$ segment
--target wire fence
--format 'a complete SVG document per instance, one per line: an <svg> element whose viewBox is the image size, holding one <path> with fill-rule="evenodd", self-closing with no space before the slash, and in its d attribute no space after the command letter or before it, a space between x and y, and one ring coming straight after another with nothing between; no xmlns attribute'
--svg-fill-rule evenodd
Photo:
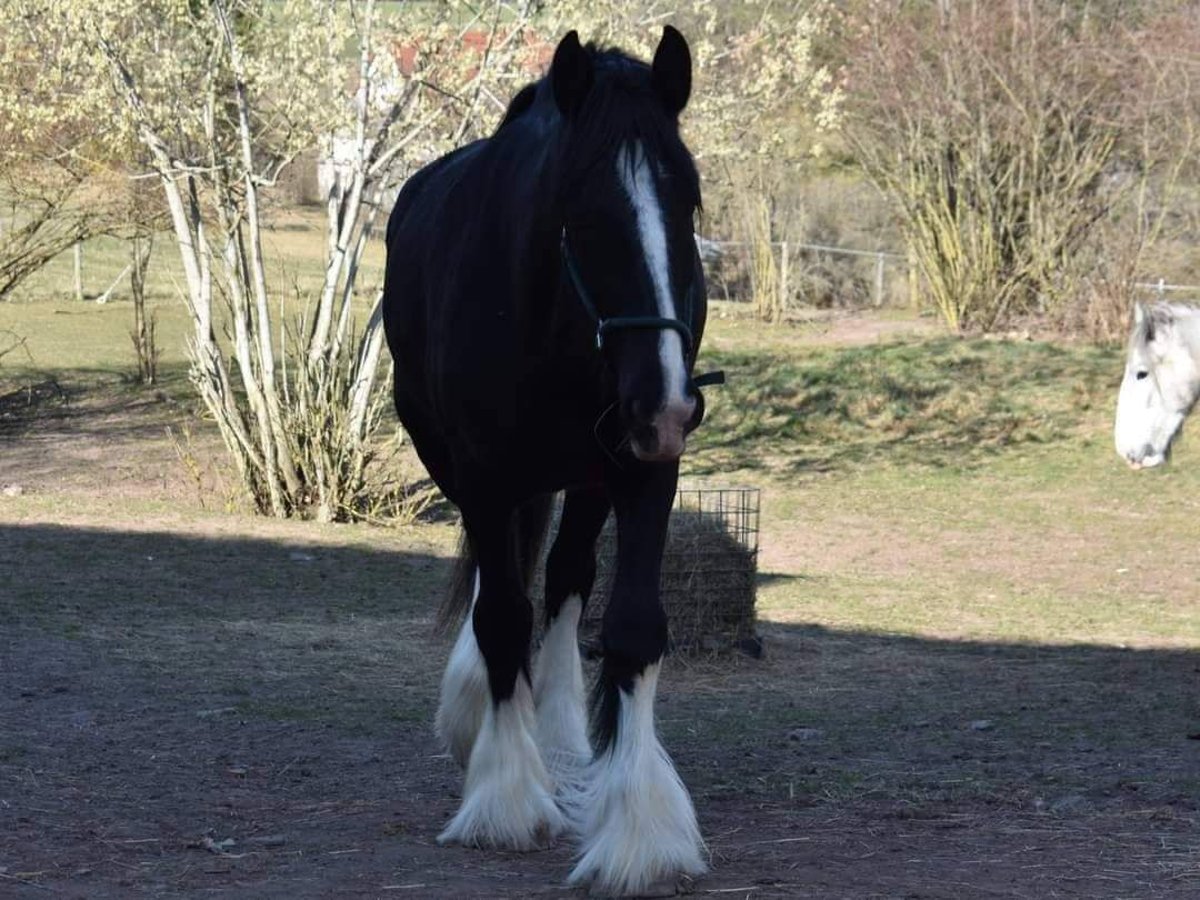
<svg viewBox="0 0 1200 900"><path fill-rule="evenodd" d="M1195 295L1200 300L1200 285L1188 285L1170 284L1160 277L1157 281L1149 282L1134 282L1133 287L1137 290L1155 294L1157 299L1166 300L1168 294L1183 293Z"/></svg>
<svg viewBox="0 0 1200 900"><path fill-rule="evenodd" d="M812 242L783 240L770 243L776 255L781 309L788 310L798 307L826 307L877 308L893 303L913 300L909 258L893 250L852 248ZM753 296L750 280L750 244L739 241L712 240L696 235L696 242L705 263L710 286L710 295L737 302L750 302ZM1158 300L1168 299L1169 295L1193 295L1200 303L1200 285L1169 283L1164 277L1133 282L1130 286L1137 292L1153 294ZM831 264L829 257L841 258L844 262Z"/></svg>
<svg viewBox="0 0 1200 900"><path fill-rule="evenodd" d="M783 309L808 308L875 308L911 300L910 266L906 255L893 250L853 248L808 241L783 240L771 242L779 275L780 304ZM102 301L126 293L130 267L127 242L103 235L62 253L32 277L21 293L63 295ZM737 302L749 302L753 296L750 284L750 244L740 241L712 240L696 234L696 242L706 266L711 297ZM151 293L174 294L179 288L172 240L158 240L150 268ZM1200 302L1200 285L1170 283L1163 277L1134 282L1132 287L1143 294L1151 294L1159 299L1191 294Z"/></svg>
<svg viewBox="0 0 1200 900"><path fill-rule="evenodd" d="M902 296L908 296L908 264L905 256L890 250L867 250L807 241L771 241L778 277L779 305L784 311L798 307L839 308L881 307ZM705 262L711 296L734 301L749 301L751 297L751 245L740 241L714 241L697 236L697 245Z"/></svg>

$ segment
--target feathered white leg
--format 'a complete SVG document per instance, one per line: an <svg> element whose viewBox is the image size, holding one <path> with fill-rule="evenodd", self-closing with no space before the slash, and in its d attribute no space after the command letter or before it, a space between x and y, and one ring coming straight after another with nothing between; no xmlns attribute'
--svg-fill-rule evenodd
<svg viewBox="0 0 1200 900"><path fill-rule="evenodd" d="M557 787L576 781L591 758L592 751L587 735L587 719L585 710L583 673L577 635L582 609L582 599L575 594L564 602L546 633L534 668L533 689L536 712L536 737L542 756Z"/></svg>
<svg viewBox="0 0 1200 900"><path fill-rule="evenodd" d="M659 671L658 663L647 667L635 681L632 695L620 691L617 730L611 745L589 767L587 780L579 795L572 798L569 807L582 835L579 861L569 878L570 884L591 884L593 893L622 896L643 894L666 883L673 884L680 874L699 875L707 869L702 854L704 848L691 800L671 761L654 731L653 703Z"/></svg>
<svg viewBox="0 0 1200 900"><path fill-rule="evenodd" d="M474 633L472 615L480 590L480 575L476 568L471 607L461 628L442 679L440 699L435 722L436 731L443 744L461 767L467 767L489 700L489 691L486 667Z"/></svg>
<svg viewBox="0 0 1200 900"><path fill-rule="evenodd" d="M458 843L475 846L522 850L540 849L564 830L564 820L552 797L552 786L529 728L533 713L530 687L525 677L519 674L513 697L494 705L488 702L468 765L461 808L437 840L441 843Z"/></svg>

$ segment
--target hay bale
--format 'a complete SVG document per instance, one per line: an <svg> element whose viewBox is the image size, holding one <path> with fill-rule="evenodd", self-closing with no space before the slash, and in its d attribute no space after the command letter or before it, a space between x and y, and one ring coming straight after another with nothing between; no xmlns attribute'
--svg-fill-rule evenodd
<svg viewBox="0 0 1200 900"><path fill-rule="evenodd" d="M755 613L757 558L758 489L681 489L671 519L662 567L661 595L670 623L672 650L677 653L693 654L727 651L755 638ZM597 547L597 581L584 620L582 637L588 644L598 640L599 624L610 593L615 566L616 546L615 522L610 516Z"/></svg>

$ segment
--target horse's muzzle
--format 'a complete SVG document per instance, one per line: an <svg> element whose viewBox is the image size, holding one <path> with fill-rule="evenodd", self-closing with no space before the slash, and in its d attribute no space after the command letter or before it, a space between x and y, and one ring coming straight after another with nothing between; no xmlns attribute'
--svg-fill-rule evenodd
<svg viewBox="0 0 1200 900"><path fill-rule="evenodd" d="M1139 458L1126 458L1126 462L1132 470L1137 471L1158 467L1164 465L1168 458L1163 454L1150 454Z"/></svg>
<svg viewBox="0 0 1200 900"><path fill-rule="evenodd" d="M704 414L703 397L694 390L684 402L670 405L659 411L647 421L635 418L630 429L631 449L636 459L645 462L671 462L679 459L685 450L687 437L700 423Z"/></svg>
<svg viewBox="0 0 1200 900"><path fill-rule="evenodd" d="M677 460L682 456L686 445L686 439L681 431L671 432L656 431L647 439L634 436L631 442L631 449L633 454L639 461L655 463L670 462Z"/></svg>

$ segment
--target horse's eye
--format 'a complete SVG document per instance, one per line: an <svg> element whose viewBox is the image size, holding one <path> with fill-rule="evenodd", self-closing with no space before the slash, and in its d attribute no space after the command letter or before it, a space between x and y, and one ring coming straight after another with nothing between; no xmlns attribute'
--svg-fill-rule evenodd
<svg viewBox="0 0 1200 900"><path fill-rule="evenodd" d="M1137 371L1135 376L1138 381L1145 379L1148 375L1148 371L1144 370L1139 370L1141 371Z"/></svg>

